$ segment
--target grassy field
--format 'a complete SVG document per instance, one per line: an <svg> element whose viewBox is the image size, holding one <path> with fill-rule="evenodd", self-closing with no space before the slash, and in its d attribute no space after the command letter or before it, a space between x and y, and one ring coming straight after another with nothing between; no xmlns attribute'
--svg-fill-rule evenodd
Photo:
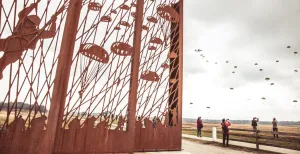
<svg viewBox="0 0 300 154"><path fill-rule="evenodd" d="M290 142L282 141L283 139L288 140L292 139L299 140L300 140L300 137L281 135L280 136L280 132L291 133L300 134L300 126L280 126L279 124L279 139L272 139L273 136L272 131L272 126L270 125L259 125L259 130L264 131L270 131L267 133L261 133L259 134L263 137L261 138L268 137L271 139L261 139L258 141L262 144L274 146L278 147L282 147L292 149L300 150L300 146L299 142ZM246 142L255 143L255 139L252 133L253 132L249 132L233 131L231 129L230 133L231 132L230 140L234 140ZM217 127L217 136L218 138L222 138L221 129L221 125L218 123L204 123L204 127L202 132L202 136L207 137L212 137L212 135L211 131L213 127ZM182 132L183 134L196 135L196 124L194 123L183 123L183 127ZM252 128L250 124L231 124L233 125L228 128L242 129L251 130ZM238 135L242 135L240 136L234 136L234 134Z"/></svg>
<svg viewBox="0 0 300 154"><path fill-rule="evenodd" d="M300 126L292 125L294 126L280 126L279 124L279 132L295 133L299 133L300 135ZM221 126L220 123L204 123L204 128L202 128L206 130L210 130L214 127L216 127L219 132L221 130ZM252 130L251 124L233 124L229 127L231 128L246 129ZM194 123L183 123L183 128L186 129L196 129L196 124ZM259 130L266 131L272 131L272 125L259 125Z"/></svg>
<svg viewBox="0 0 300 154"><path fill-rule="evenodd" d="M265 137L270 137L267 139L261 139L258 141L262 144L274 146L278 147L282 147L292 149L300 150L300 137L290 136L281 135L280 132L291 133L300 134L300 126L292 125L294 126L280 126L279 124L279 139L275 139L275 141L272 137L272 126L270 125L259 125L259 130L264 131L268 131L268 133L260 133L260 136ZM230 140L233 140L246 142L255 143L255 139L252 133L253 132L247 132L235 131L231 130ZM212 137L212 135L211 131L213 127L217 127L217 136L218 138L222 138L221 130L221 126L220 123L204 123L204 127L202 132L202 136L207 137ZM196 124L194 123L183 123L182 134L196 135ZM250 124L232 124L232 126L230 126L230 129L236 128L237 129L242 129L251 130L252 128ZM6 112L0 112L0 126L2 126L5 121L7 114ZM25 118L27 117L28 113L29 112L21 112L21 115ZM10 117L9 122L13 122L14 113L12 112ZM289 139L293 139L297 140L293 142L281 141L284 140L291 140ZM117 121L113 121L113 124L117 124ZM28 123L25 124L28 126ZM234 136L237 135L239 136Z"/></svg>
<svg viewBox="0 0 300 154"><path fill-rule="evenodd" d="M0 114L0 128L2 127L5 122L7 116L7 112L5 111L1 111ZM28 111L24 111L19 114L23 117L24 121L28 116L29 112ZM14 119L15 112L11 112L10 116L9 117L9 125ZM118 124L118 120L115 120L111 123L113 124ZM85 115L81 120L82 124L83 123L86 117ZM41 116L41 114L39 113L37 114L36 114L35 118L36 116L36 118ZM30 118L33 118L34 116L34 112L32 112ZM97 121L94 123L96 124L100 122L100 121L98 118ZM27 128L28 126L28 121L27 119L25 126L26 125ZM71 119L75 118L75 116L72 116ZM68 121L67 125L68 125L68 123L72 120ZM46 115L47 116L48 116L47 112ZM111 122L111 118L110 121ZM65 127L67 128L69 127Z"/></svg>

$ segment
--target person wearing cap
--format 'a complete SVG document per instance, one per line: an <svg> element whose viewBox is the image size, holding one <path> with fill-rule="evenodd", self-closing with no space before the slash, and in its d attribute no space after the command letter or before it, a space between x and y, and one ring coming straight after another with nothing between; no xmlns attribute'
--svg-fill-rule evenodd
<svg viewBox="0 0 300 154"><path fill-rule="evenodd" d="M41 31L39 27L41 20L39 16L35 15L29 15L32 11L33 9L37 9L37 6L40 1L40 0L36 1L38 2L32 4L28 7L25 8L21 11L18 13L19 20L11 36L10 36L5 39L0 39L0 51L4 52L3 56L0 59L0 81L3 77L3 72L6 67L10 64L15 62L21 58L23 51L27 50L28 49L34 50L39 39L43 39L52 38L55 36L56 26L56 16L64 10L63 6L57 13L53 15L49 23L45 24ZM49 30L45 30L45 28L50 24L51 24L51 26Z"/></svg>
<svg viewBox="0 0 300 154"><path fill-rule="evenodd" d="M260 120L258 118L254 117L253 118L251 126L253 127L253 134L256 135L257 127L257 122Z"/></svg>

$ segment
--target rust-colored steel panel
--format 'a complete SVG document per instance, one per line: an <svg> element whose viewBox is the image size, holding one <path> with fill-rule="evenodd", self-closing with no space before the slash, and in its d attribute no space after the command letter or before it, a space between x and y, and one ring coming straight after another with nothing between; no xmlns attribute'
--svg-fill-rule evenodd
<svg viewBox="0 0 300 154"><path fill-rule="evenodd" d="M147 14L146 19L143 24L145 28L144 27L142 43L144 45L141 51L140 74L139 82L137 108L136 112L137 116L135 146L136 151L152 151L175 150L181 150L181 134L182 102L182 53L182 19L182 7L183 1L174 0L169 2L163 1L148 2L144 13Z"/></svg>
<svg viewBox="0 0 300 154"><path fill-rule="evenodd" d="M143 0L136 0L122 1L114 0L101 2L91 1L84 1L80 13L79 27L76 33L75 49L73 59L71 66L71 75L69 81L69 87L66 93L64 109L62 112L62 118L59 122L60 127L57 134L54 149L54 153L105 153L134 152L135 124L135 99L137 88L137 84L139 61L139 46L141 46L141 38L143 10ZM137 12L136 16L132 17L132 12Z"/></svg>
<svg viewBox="0 0 300 154"><path fill-rule="evenodd" d="M66 16L69 3L63 1L58 3L53 1L34 0L20 0L4 1L0 0L0 50L1 54L0 63L0 86L1 84L0 94L0 153L9 154L30 154L39 153L45 136L54 129L47 129L47 124L51 118L47 119L52 98L53 84L55 80L54 77L57 71L57 63L59 55L61 39ZM49 151L45 150L44 153L51 153L52 149ZM51 139L54 140L55 134L53 134Z"/></svg>
<svg viewBox="0 0 300 154"><path fill-rule="evenodd" d="M166 1L160 0L112 0L108 1L88 0L65 0L57 1L35 0L23 0L5 1L0 0L0 52L4 54L0 58L0 153L8 154L61 153L130 153L138 151L181 150L182 73L183 1L175 0Z"/></svg>

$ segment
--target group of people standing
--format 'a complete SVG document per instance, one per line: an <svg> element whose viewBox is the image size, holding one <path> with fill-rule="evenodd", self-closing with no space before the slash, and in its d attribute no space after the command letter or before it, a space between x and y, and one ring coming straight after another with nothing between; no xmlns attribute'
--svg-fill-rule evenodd
<svg viewBox="0 0 300 154"><path fill-rule="evenodd" d="M223 146L228 146L229 142L229 134L230 134L229 130L229 126L231 126L229 119L227 119L223 118L221 123L223 138ZM197 122L197 137L202 137L201 131L204 126L201 117L198 117ZM278 138L278 129L277 122L276 118L273 118L272 124L273 126L273 130L274 138ZM259 118L254 117L251 123L251 125L253 129L254 134L256 135L258 128L257 130L259 119ZM226 145L225 143L226 140Z"/></svg>
<svg viewBox="0 0 300 154"><path fill-rule="evenodd" d="M225 146L225 140L227 141L226 144L228 147L229 141L229 126L231 126L231 124L228 118L227 120L223 119L222 119L222 123L221 124L222 128L223 140L223 146ZM197 137L202 137L201 131L204 126L201 117L198 117L196 124L197 122Z"/></svg>
<svg viewBox="0 0 300 154"><path fill-rule="evenodd" d="M278 135L278 127L277 125L278 123L275 117L274 117L272 121L273 134L274 138L279 138ZM251 125L253 129L254 134L255 136L258 129L257 128L259 120L259 118L253 117L252 123Z"/></svg>

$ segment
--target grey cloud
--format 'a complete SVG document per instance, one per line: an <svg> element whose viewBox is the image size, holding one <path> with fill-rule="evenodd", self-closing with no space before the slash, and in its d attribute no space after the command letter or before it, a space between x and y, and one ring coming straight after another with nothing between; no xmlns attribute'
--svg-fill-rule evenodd
<svg viewBox="0 0 300 154"><path fill-rule="evenodd" d="M252 84L261 87L268 87L264 90L267 98L266 105L272 113L266 116L277 113L279 107L283 104L276 98L281 95L279 87L283 88L285 93L289 98L285 98L287 101L299 98L300 82L299 74L294 72L295 68L299 70L300 63L299 59L300 53L300 31L298 30L300 25L300 1L296 0L291 0L287 1L281 0L250 0L246 1L234 0L221 1L221 0L207 0L203 1L190 1L185 3L184 46L185 44L184 53L184 71L185 75L204 76L209 72L216 72L210 82L216 81L216 85L225 90L231 87L235 88L234 92L241 92L239 89L247 92L247 86ZM196 47L204 50L205 59L200 58L198 53L193 52ZM295 118L299 117L299 113L285 117ZM266 112L267 108L263 109L258 109L254 112ZM217 67L212 67L214 62L218 62ZM204 65L206 60L210 60L209 64ZM184 82L189 85L191 81L188 80ZM270 81L265 80L266 77L270 77ZM227 39L222 45L223 38ZM217 87L202 87L205 88L219 88ZM209 41L204 42L208 36ZM297 51L299 55L292 54ZM273 88L269 83L274 83ZM290 113L295 112L293 111L289 108ZM221 43L222 46L215 48ZM291 49L285 48L290 45ZM250 92L247 96L252 97ZM211 95L209 92L204 95ZM224 62L228 60L228 65ZM253 63L258 63L257 67ZM263 69L262 73L258 69ZM232 75L232 71L237 72ZM236 65L237 69L232 68ZM195 63L197 58L199 62ZM278 64L275 60L279 60ZM215 96L218 97L218 92Z"/></svg>

